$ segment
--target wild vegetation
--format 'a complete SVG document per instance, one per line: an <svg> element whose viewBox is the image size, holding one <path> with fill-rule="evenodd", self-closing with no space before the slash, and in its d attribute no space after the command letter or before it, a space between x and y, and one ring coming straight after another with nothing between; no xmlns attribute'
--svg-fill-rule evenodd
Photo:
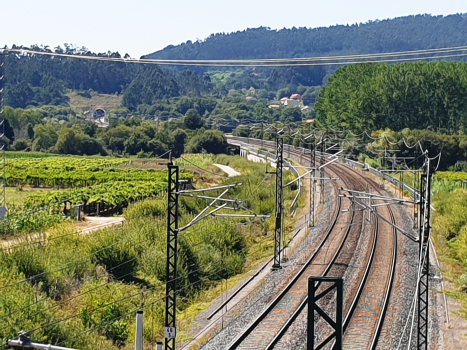
<svg viewBox="0 0 467 350"><path fill-rule="evenodd" d="M145 341L152 344L163 337L163 313L165 289L166 221L166 196L162 194L156 198L131 204L125 212L126 221L123 227L104 229L88 235L79 234L65 222L38 238L43 244L32 244L27 240L18 246L0 251L0 305L0 341L14 337L20 328L30 332L34 340L85 349L107 349L124 346L134 338L134 315L137 309L145 309ZM194 315L193 306L209 300L219 294L221 281L243 272L271 253L273 245L273 220L259 221L244 225L248 220L208 218L180 234L179 239L179 337L184 340ZM275 206L274 186L267 185L274 181L273 176L264 174L264 166L252 163L238 157L229 157L222 155L212 160L234 166L242 175L235 178L217 177L222 185L240 182L244 185L235 188L232 195L245 200L245 206L259 214L273 214ZM180 227L186 224L206 205L204 201L181 197ZM285 190L285 205L289 205L294 196L292 190ZM193 157L185 157L191 162L197 162ZM290 230L288 218L285 229Z"/></svg>
<svg viewBox="0 0 467 350"><path fill-rule="evenodd" d="M447 293L461 301L462 305L460 312L463 318L467 317L467 239L467 190L461 187L461 181L446 180L445 174L439 174L440 178L440 185L436 185L432 200L432 203L436 210L433 213L433 226L432 234L438 253L439 258L442 263L442 270L444 275L451 283ZM466 172L461 174L466 177Z"/></svg>
<svg viewBox="0 0 467 350"><path fill-rule="evenodd" d="M315 109L318 120L325 125L342 127L350 129L355 132L388 128L399 131L405 128L416 129L422 129L429 128L450 133L464 131L467 124L467 116L464 111L467 103L467 83L466 64L457 62L421 62L391 65L385 64L373 64L351 65L340 68L329 80L328 84L323 90L316 102Z"/></svg>
<svg viewBox="0 0 467 350"><path fill-rule="evenodd" d="M205 173L221 173L208 167L213 161L232 165L243 176L221 180L219 184L244 183L232 191L249 209L262 214L272 214L274 210L274 188L271 176L265 175L262 167L238 158L211 155L187 156L184 152L219 154L226 151L226 137L218 129L229 131L238 125L254 122L280 122L282 126L295 124L302 133L311 126L303 120L316 117L313 127L322 127L326 131L343 130L352 137L345 141L351 155L376 167L388 166L381 159L383 149L397 149L398 155L417 158L407 166L418 167L420 159L411 147L419 140L432 158L442 151L439 170L467 170L466 127L467 80L465 63L453 62L359 65L340 68L333 74L337 67L301 67L179 70L125 63L114 63L55 57L7 55L5 67L5 135L2 140L8 144L6 181L9 186L63 189L35 194L24 200L25 207L14 207L3 227L7 233L36 232L38 244L26 239L20 246L0 251L0 341L13 337L21 329L31 331L34 340L80 348L101 349L123 347L134 337L134 311L141 308L145 310L145 340L152 343L162 338L165 272L166 198L163 193L167 172L140 169L128 165L130 155L145 158L160 156L171 150L177 164L208 169ZM318 29L297 28L274 31L267 28L258 28L230 34L214 34L205 40L169 47L148 57L161 58L251 58L294 57L389 52L466 45L466 15L444 16L425 15ZM233 279L272 252L272 221L250 223L231 220L210 218L180 235L179 325L180 339L185 339L190 322L202 303L221 293L221 280ZM433 230L436 244L452 278L458 288L454 295L467 302L466 216L467 192L462 188L463 173L439 172L433 186L434 221ZM127 206L124 227L101 230L90 235L80 235L61 214L63 201L120 205L139 200ZM90 101L98 94L111 94L123 104L106 110L111 122L108 128L99 128L82 109L70 104L69 96L74 94ZM298 108L267 108L294 93L301 94L306 105L314 105L314 111L304 113ZM70 46L51 48L34 45L32 50L109 57L122 57L119 53L94 54L86 49ZM181 198L181 224L185 224L205 205L204 201ZM239 126L233 134L273 139L272 133ZM109 155L116 158L62 157L56 155ZM363 135L360 141L351 138L365 130L377 141ZM303 145L298 136L284 141L298 146ZM286 190L286 206L293 199L293 192ZM199 182L214 182L206 174Z"/></svg>

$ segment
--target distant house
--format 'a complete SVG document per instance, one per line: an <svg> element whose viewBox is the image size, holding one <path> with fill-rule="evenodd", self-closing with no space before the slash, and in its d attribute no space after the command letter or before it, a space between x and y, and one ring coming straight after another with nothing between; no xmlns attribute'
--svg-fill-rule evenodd
<svg viewBox="0 0 467 350"><path fill-rule="evenodd" d="M302 98L300 94L294 94L289 98L287 97L283 97L280 101L281 105L286 108L301 108L303 107Z"/></svg>
<svg viewBox="0 0 467 350"><path fill-rule="evenodd" d="M246 99L248 101L258 101L256 100L258 99L253 96L247 96Z"/></svg>
<svg viewBox="0 0 467 350"><path fill-rule="evenodd" d="M306 112L310 110L309 106L305 106L303 103L301 94L292 94L290 98L288 97L284 97L280 99L280 104L273 104L268 106L268 108L272 109L281 108L300 108L301 112Z"/></svg>

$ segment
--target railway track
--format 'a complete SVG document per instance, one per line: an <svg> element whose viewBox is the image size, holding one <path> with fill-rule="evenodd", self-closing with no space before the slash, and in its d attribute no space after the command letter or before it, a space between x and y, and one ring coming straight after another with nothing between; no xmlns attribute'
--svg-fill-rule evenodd
<svg viewBox="0 0 467 350"><path fill-rule="evenodd" d="M373 349L377 348L378 342L388 308L394 280L397 260L397 232L394 226L376 217L377 225L375 232L371 257L365 271L364 278L361 280L359 289L350 308L347 313L344 322L344 336L343 347L346 349ZM390 222L395 223L395 218L392 209L388 206L379 206L378 213L383 216ZM373 186L381 195L381 191Z"/></svg>
<svg viewBox="0 0 467 350"><path fill-rule="evenodd" d="M344 348L369 349L376 348L389 302L394 276L397 251L397 239L396 232L392 225L375 217L370 247L366 254L366 268L359 272L359 280L346 287L347 296L344 302L345 317L344 326ZM287 286L247 328L229 344L228 349L272 349L279 343L286 332L306 307L307 297L306 293L307 289L306 282L309 276L324 276L328 274L343 248L352 230L362 229L355 221L357 211L350 211L350 215L342 215L338 214L331 228L319 247L310 257L299 272ZM337 166L332 165L329 170L339 176L346 187L357 190L367 190L370 186L378 192L381 192L376 183L364 177L353 170L341 165ZM382 206L378 208L378 213L394 224L394 215L389 207ZM306 158L303 153L288 149L289 157L293 155L301 159ZM332 259L326 259L330 251L332 255ZM250 139L250 144L259 144L257 142ZM339 200L339 211L343 204Z"/></svg>
<svg viewBox="0 0 467 350"><path fill-rule="evenodd" d="M250 325L248 328L228 345L227 349L259 349L267 346L271 338L283 327L284 321L290 317L290 309L294 310L298 307L306 292L307 280L308 276L312 274L326 274L329 270L336 258L349 234L354 215L354 213L349 213L346 215L341 214L341 199L337 208L337 213L331 226L324 238L315 251L308 259L300 270L282 291ZM331 252L330 256L327 255Z"/></svg>

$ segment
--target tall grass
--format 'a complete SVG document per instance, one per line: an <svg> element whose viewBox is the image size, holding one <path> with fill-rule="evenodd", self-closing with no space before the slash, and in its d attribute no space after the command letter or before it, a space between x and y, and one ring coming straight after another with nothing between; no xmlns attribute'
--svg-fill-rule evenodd
<svg viewBox="0 0 467 350"><path fill-rule="evenodd" d="M460 188L456 188L452 187L453 181L443 180L437 182L441 183L434 192L432 199L432 203L436 210L432 214L432 236L437 249L439 258L443 263L443 270L445 277L451 281L453 286L449 291L449 295L455 297L461 301L462 305L460 312L463 317L467 318L467 214L467 190Z"/></svg>

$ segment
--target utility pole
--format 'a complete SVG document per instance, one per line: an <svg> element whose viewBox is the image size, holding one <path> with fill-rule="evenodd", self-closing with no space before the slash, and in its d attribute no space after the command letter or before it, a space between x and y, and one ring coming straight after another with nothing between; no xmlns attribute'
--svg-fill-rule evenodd
<svg viewBox="0 0 467 350"><path fill-rule="evenodd" d="M315 219L315 200L316 182L315 178L316 160L316 138L314 138L312 144L310 141L310 167L312 171L310 178L310 190L309 188L310 194L310 198L309 227L314 227Z"/></svg>
<svg viewBox="0 0 467 350"><path fill-rule="evenodd" d="M178 235L200 221L209 216L220 217L263 219L270 218L270 215L258 215L243 205L243 201L236 199L227 199L222 197L232 188L243 184L239 183L202 189L186 190L180 190L181 181L179 179L179 166L173 165L171 152L169 153L168 172L168 201L167 224L166 290L165 327L165 350L175 350L176 346L176 337L177 333L176 324L176 314L177 282ZM195 198L206 199L212 201L208 205L185 226L179 227L178 216L179 218L179 195ZM230 214L218 213L221 209L244 210L250 214ZM209 196L204 193L207 191L217 191L220 190L224 191L218 196ZM218 203L224 203L219 206Z"/></svg>
<svg viewBox="0 0 467 350"><path fill-rule="evenodd" d="M177 272L178 244L178 225L179 203L178 199L179 195L178 191L179 177L179 166L173 165L171 152L170 151L168 166L168 201L167 224L167 246L166 269L167 273L166 280L166 299L165 322L165 350L175 350L176 326L176 286Z"/></svg>
<svg viewBox="0 0 467 350"><path fill-rule="evenodd" d="M275 224L274 247L274 256L273 269L280 269L281 267L280 255L281 245L282 228L283 210L283 139L277 134L276 149L276 193Z"/></svg>
<svg viewBox="0 0 467 350"><path fill-rule="evenodd" d="M0 190L0 218L4 218L6 215L6 192L5 194L6 186L5 165L6 157L5 152L6 148L6 144L2 139L0 142L0 149L1 155L0 164L0 186L3 186ZM5 120L3 115L4 113L4 107L5 85L5 54L0 52L0 138L3 138L5 134Z"/></svg>
<svg viewBox="0 0 467 350"><path fill-rule="evenodd" d="M419 253L421 265L420 278L418 282L418 330L417 349L428 349L428 333L429 311L429 245L431 226L430 219L431 187L430 161L427 155L426 160L426 171L421 175L420 182L420 192L419 235Z"/></svg>
<svg viewBox="0 0 467 350"><path fill-rule="evenodd" d="M413 209L413 220L414 224L413 229L418 228L419 222L419 206L416 204L414 204ZM413 187L415 191L418 188L420 188L420 174L417 170L415 173L414 171L414 185ZM414 201L417 202L416 194L414 194ZM418 199L420 202L420 197Z"/></svg>
<svg viewBox="0 0 467 350"><path fill-rule="evenodd" d="M264 125L265 124L261 123L261 147L264 147Z"/></svg>
<svg viewBox="0 0 467 350"><path fill-rule="evenodd" d="M320 167L320 177L321 197L321 203L324 204L325 202L325 191L324 189L325 185L324 178L325 176L324 167ZM321 141L322 151L321 150L320 164L321 166L324 165L325 161L325 149L326 151L325 143L324 134L323 137Z"/></svg>

